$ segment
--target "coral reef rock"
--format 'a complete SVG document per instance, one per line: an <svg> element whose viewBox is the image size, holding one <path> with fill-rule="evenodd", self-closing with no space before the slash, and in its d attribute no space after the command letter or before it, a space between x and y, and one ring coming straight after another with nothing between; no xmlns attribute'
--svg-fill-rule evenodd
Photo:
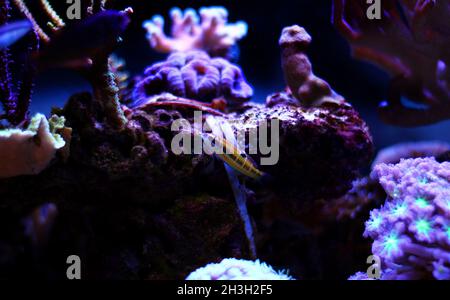
<svg viewBox="0 0 450 300"><path fill-rule="evenodd" d="M373 149L372 139L367 126L351 105L345 102L337 103L328 102L315 107L307 108L298 106L278 105L272 107L256 106L239 115L232 121L237 130L247 132L257 129L262 124L271 126L271 120L275 119L279 121L279 161L273 166L259 166L262 170L270 174L274 182L274 187L277 192L283 194L290 194L300 201L314 200L320 198L339 197L348 191L360 168L366 166L371 158Z"/></svg>

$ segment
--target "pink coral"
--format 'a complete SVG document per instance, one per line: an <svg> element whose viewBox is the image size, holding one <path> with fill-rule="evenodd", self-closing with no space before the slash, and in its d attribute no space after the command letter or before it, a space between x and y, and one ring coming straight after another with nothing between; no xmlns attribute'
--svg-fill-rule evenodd
<svg viewBox="0 0 450 300"><path fill-rule="evenodd" d="M380 106L380 113L383 120L391 124L403 126L419 126L433 123L450 118L450 54L448 50L450 46L450 22L450 2L446 0L407 0L395 1L391 0L382 2L382 15L381 20L369 20L366 15L368 7L363 1L343 0L334 0L334 24L350 42L355 56L359 58L368 60L379 65L386 70L393 76L387 101L382 102ZM405 105L402 101L402 96L420 105L416 107Z"/></svg>
<svg viewBox="0 0 450 300"><path fill-rule="evenodd" d="M172 37L166 36L164 32L164 21L163 17L158 15L144 22L143 26L148 32L148 39L152 48L159 52L166 53L182 51L183 52L193 50L206 50L209 54L220 53L227 55L231 47L235 45L237 41L243 38L247 33L247 24L241 21L233 24L228 24L228 11L222 7L208 7L206 8L201 8L198 15L196 11L192 9L187 9L183 12L178 8L173 8L170 13L173 25L171 29Z"/></svg>
<svg viewBox="0 0 450 300"><path fill-rule="evenodd" d="M404 160L395 165L380 164L375 167L371 175L374 180L378 180L388 195L385 205L372 211L367 222L364 235L374 240L372 247L373 253L381 258L383 271L387 272L382 278L387 279L426 279L430 278L443 279L450 279L450 162L439 163L433 158L417 158Z"/></svg>

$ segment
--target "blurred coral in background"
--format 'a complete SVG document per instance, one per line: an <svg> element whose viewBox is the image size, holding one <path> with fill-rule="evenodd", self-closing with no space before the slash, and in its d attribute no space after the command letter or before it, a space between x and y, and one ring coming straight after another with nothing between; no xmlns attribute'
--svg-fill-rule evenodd
<svg viewBox="0 0 450 300"><path fill-rule="evenodd" d="M164 18L159 15L154 16L151 20L144 22L143 26L147 31L147 37L152 48L162 53L179 52L184 52L192 50L203 50L214 56L221 56L229 58L232 54L232 47L247 34L247 24L242 21L235 23L228 23L228 11L222 7L205 7L200 9L198 14L194 9L186 9L184 12L178 8L173 8L170 12L170 16L172 21L171 32L171 37L164 34Z"/></svg>
<svg viewBox="0 0 450 300"><path fill-rule="evenodd" d="M381 19L370 20L366 15L367 5L364 1L342 0L334 0L333 15L334 24L349 41L352 47L355 57L373 62L389 72L392 76L389 93L387 101L381 103L379 109L381 118L388 123L401 126L418 126L434 123L450 118L450 0L403 0L399 1L393 0L382 1L382 12ZM415 103L408 105L403 97Z"/></svg>

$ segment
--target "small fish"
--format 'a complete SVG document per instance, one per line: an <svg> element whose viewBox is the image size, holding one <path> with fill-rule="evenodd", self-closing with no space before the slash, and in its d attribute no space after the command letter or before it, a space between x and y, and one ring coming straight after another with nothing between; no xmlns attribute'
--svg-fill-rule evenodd
<svg viewBox="0 0 450 300"><path fill-rule="evenodd" d="M129 106L132 108L138 107L142 109L146 107L172 107L176 108L178 107L192 109L198 111L202 111L208 113L212 115L221 116L225 116L225 114L218 110L214 108L212 104L202 102L194 100L179 97L175 97L172 99L164 100L160 101L156 100L155 102L152 98L147 98L148 102L143 102L138 105L134 104Z"/></svg>
<svg viewBox="0 0 450 300"><path fill-rule="evenodd" d="M130 17L131 11L114 11L110 10L101 12L81 21L68 25L56 33L51 39L47 46L38 54L36 58L41 69L46 67L77 66L87 66L91 59L100 54L112 51L115 46L120 39L121 34L125 31L130 22Z"/></svg>
<svg viewBox="0 0 450 300"><path fill-rule="evenodd" d="M22 21L17 21L4 25L0 27L0 49L6 48L10 46L28 33L32 28L31 23L27 20L20 20Z"/></svg>
<svg viewBox="0 0 450 300"><path fill-rule="evenodd" d="M195 133L201 136L203 140L207 141L212 144L214 144L224 150L220 153L214 153L219 159L223 161L237 171L242 174L253 179L257 180L261 179L265 174L257 168L255 162L243 151L239 150L239 148L235 145L229 141L223 138L216 136L211 133L200 132L196 131Z"/></svg>
<svg viewBox="0 0 450 300"><path fill-rule="evenodd" d="M238 143L234 136L232 127L223 118L217 117L209 116L205 119L207 124L212 130L212 134L205 134L205 138L215 138L212 140L218 142L222 149L226 149L225 153L233 153L217 155L223 162L230 184L232 188L239 214L244 225L244 229L248 242L250 253L252 258L256 258L256 247L252 225L247 207L247 191L245 187L245 183L239 180L238 173L245 175L258 180L265 177L263 173L259 171L254 163L249 157L243 156L246 153L237 147ZM228 139L219 138L223 133Z"/></svg>
<svg viewBox="0 0 450 300"><path fill-rule="evenodd" d="M193 134L201 137L205 145L212 145L215 149L208 149L210 153L212 153L239 173L256 180L261 180L266 174L258 169L255 162L244 151L240 150L235 140L228 140L222 137L223 133L228 137L233 137L231 127L221 126L217 123L221 119L209 115L206 120L208 126L212 129L212 133L204 132L197 129L192 130ZM216 149L222 149L218 154ZM227 132L223 132L224 129Z"/></svg>

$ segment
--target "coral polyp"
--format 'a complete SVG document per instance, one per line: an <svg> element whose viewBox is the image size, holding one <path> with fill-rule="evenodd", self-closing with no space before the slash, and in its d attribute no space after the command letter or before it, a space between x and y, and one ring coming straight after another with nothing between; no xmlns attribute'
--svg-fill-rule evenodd
<svg viewBox="0 0 450 300"><path fill-rule="evenodd" d="M247 101L253 96L253 89L247 82L240 68L224 59L220 58L212 58L206 53L202 51L192 51L188 52L179 52L171 54L166 61L154 64L145 70L144 75L144 79L136 84L133 94L134 102L131 106L136 106L141 104L151 97L156 96L164 92L170 93L176 96L209 102L218 98L224 98L231 103L242 103Z"/></svg>
<svg viewBox="0 0 450 300"><path fill-rule="evenodd" d="M388 196L384 205L380 208L372 211L370 220L366 222L366 228L364 235L374 240L372 248L373 253L381 257L385 274L384 279L406 278L417 279L423 278L450 279L449 269L450 265L450 239L448 239L448 227L450 223L450 216L448 206L448 199L450 199L450 162L439 163L433 158L404 159L395 165L380 164L374 167L371 177L378 180L385 190ZM424 177L428 178L426 183L420 181Z"/></svg>
<svg viewBox="0 0 450 300"><path fill-rule="evenodd" d="M236 259L230 258L232 259L225 259L216 264L212 263L196 270L187 276L186 280L292 280L294 279L284 272L278 272L266 264L259 261L249 261Z"/></svg>

